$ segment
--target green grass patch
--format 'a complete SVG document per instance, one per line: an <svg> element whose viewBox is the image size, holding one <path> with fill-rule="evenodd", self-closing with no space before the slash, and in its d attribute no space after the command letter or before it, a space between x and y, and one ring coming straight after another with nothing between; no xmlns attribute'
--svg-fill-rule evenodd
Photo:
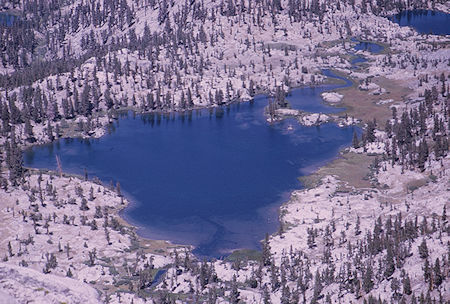
<svg viewBox="0 0 450 304"><path fill-rule="evenodd" d="M256 261L260 259L262 253L259 251L251 249L239 249L241 250L236 250L231 253L228 257L226 257L225 261L231 262L240 261L247 261L252 260Z"/></svg>

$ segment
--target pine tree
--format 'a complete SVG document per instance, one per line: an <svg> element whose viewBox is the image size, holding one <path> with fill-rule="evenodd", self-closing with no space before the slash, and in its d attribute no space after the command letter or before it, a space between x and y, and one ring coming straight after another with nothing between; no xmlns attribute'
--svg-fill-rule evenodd
<svg viewBox="0 0 450 304"><path fill-rule="evenodd" d="M443 209L442 218L442 222L445 223L447 222L446 207L446 205L444 205Z"/></svg>
<svg viewBox="0 0 450 304"><path fill-rule="evenodd" d="M17 185L18 179L22 176L24 171L22 166L23 164L22 154L21 150L15 140L15 135L13 129L11 136L12 139L8 142L8 140L5 144L6 156L6 163L8 167L9 171L9 178L11 182L14 186Z"/></svg>
<svg viewBox="0 0 450 304"><path fill-rule="evenodd" d="M53 141L54 138L53 133L53 129L50 123L50 121L48 121L46 130L47 136L50 141Z"/></svg>
<svg viewBox="0 0 450 304"><path fill-rule="evenodd" d="M388 245L387 248L387 252L385 262L385 270L384 275L386 279L389 279L391 277L395 270L395 266L393 254L392 250L391 245Z"/></svg>
<svg viewBox="0 0 450 304"><path fill-rule="evenodd" d="M33 142L35 141L34 137L33 128L31 124L30 119L26 119L25 122L24 130L28 141Z"/></svg>
<svg viewBox="0 0 450 304"><path fill-rule="evenodd" d="M103 216L101 209L101 207L100 206L96 206L96 210L94 216L94 218L102 218Z"/></svg>
<svg viewBox="0 0 450 304"><path fill-rule="evenodd" d="M93 201L95 199L94 195L94 191L92 186L91 185L89 196L89 201ZM97 207L99 207L98 205L96 208L96 215L97 213ZM103 216L100 215L99 219L100 218ZM101 209L100 212L101 213Z"/></svg>
<svg viewBox="0 0 450 304"><path fill-rule="evenodd" d="M11 243L12 242L8 241L8 246L7 244L8 249L8 253L10 257L14 256L12 249Z"/></svg>
<svg viewBox="0 0 450 304"><path fill-rule="evenodd" d="M85 211L86 211L90 209L87 204L87 201L84 197L81 202L80 209L80 210Z"/></svg>
<svg viewBox="0 0 450 304"><path fill-rule="evenodd" d="M400 288L400 284L397 278L393 277L395 278L392 278L391 283L391 289L394 295L394 299L395 298L398 296L398 292Z"/></svg>
<svg viewBox="0 0 450 304"><path fill-rule="evenodd" d="M69 243L67 243L64 248L65 248L67 257L69 260L70 254L70 250L71 248Z"/></svg>
<svg viewBox="0 0 450 304"><path fill-rule="evenodd" d="M289 287L285 285L282 289L282 293L280 301L281 301L281 304L290 304L290 299L291 295L290 292Z"/></svg>
<svg viewBox="0 0 450 304"><path fill-rule="evenodd" d="M275 292L280 287L280 283L278 279L278 269L274 262L273 257L270 266L270 276L272 292Z"/></svg>
<svg viewBox="0 0 450 304"><path fill-rule="evenodd" d="M263 295L263 303L266 304L270 304L272 303L271 300L270 294L266 286L264 286Z"/></svg>
<svg viewBox="0 0 450 304"><path fill-rule="evenodd" d="M423 268L424 276L424 281L426 282L430 282L431 280L432 273L431 272L430 264L428 258L426 258L424 264Z"/></svg>
<svg viewBox="0 0 450 304"><path fill-rule="evenodd" d="M209 268L205 260L201 264L200 270L199 279L201 286L202 289L204 289L209 282L210 273L209 272Z"/></svg>
<svg viewBox="0 0 450 304"><path fill-rule="evenodd" d="M375 118L373 121L369 121L367 124L366 132L366 136L365 136L368 142L374 142L376 138L375 135L376 123Z"/></svg>
<svg viewBox="0 0 450 304"><path fill-rule="evenodd" d="M88 263L88 267L89 266L91 267L95 265L96 255L96 249L94 248L93 250L88 252L89 259Z"/></svg>
<svg viewBox="0 0 450 304"><path fill-rule="evenodd" d="M355 228L355 235L357 236L361 234L360 225L360 218L358 214L356 223Z"/></svg>
<svg viewBox="0 0 450 304"><path fill-rule="evenodd" d="M121 191L120 184L121 183L117 182L116 187L116 192L119 197L122 196Z"/></svg>
<svg viewBox="0 0 450 304"><path fill-rule="evenodd" d="M419 153L418 158L417 160L419 169L424 170L424 166L426 161L428 157L429 152L428 150L428 146L425 140L422 140L420 144L419 145Z"/></svg>
<svg viewBox="0 0 450 304"><path fill-rule="evenodd" d="M411 287L410 278L408 274L404 273L403 278L403 293L407 295L411 295L412 292Z"/></svg>
<svg viewBox="0 0 450 304"><path fill-rule="evenodd" d="M265 238L263 242L262 254L261 259L262 259L262 263L264 266L268 266L271 265L271 254L270 250L271 250L269 243L269 237L268 233L266 233Z"/></svg>
<svg viewBox="0 0 450 304"><path fill-rule="evenodd" d="M91 228L91 230L98 230L98 228L97 223L95 219L93 219L90 224Z"/></svg>
<svg viewBox="0 0 450 304"><path fill-rule="evenodd" d="M358 136L356 132L357 131L353 131L353 133L352 144L353 148L357 149L359 146L359 141Z"/></svg>
<svg viewBox="0 0 450 304"><path fill-rule="evenodd" d="M365 270L363 274L363 288L366 293L369 293L372 289L374 285L373 278L373 272L371 264L370 265L370 261L366 266Z"/></svg>
<svg viewBox="0 0 450 304"><path fill-rule="evenodd" d="M313 228L308 228L307 231L308 236L307 237L307 244L309 248L313 248L316 247L315 238L315 233Z"/></svg>
<svg viewBox="0 0 450 304"><path fill-rule="evenodd" d="M320 277L319 269L316 270L314 285L313 290L313 298L311 301L311 303L316 303L320 296L323 288L321 280L321 275Z"/></svg>
<svg viewBox="0 0 450 304"><path fill-rule="evenodd" d="M419 256L423 259L425 259L427 258L429 254L428 255L428 250L427 246L426 241L427 240L423 239L421 244L420 244L418 248L419 252Z"/></svg>
<svg viewBox="0 0 450 304"><path fill-rule="evenodd" d="M239 298L240 294L238 290L236 278L236 275L233 275L232 281L231 284L230 299L230 303L235 304L237 304L240 300Z"/></svg>
<svg viewBox="0 0 450 304"><path fill-rule="evenodd" d="M442 284L443 280L443 276L441 270L439 258L436 258L435 264L434 267L434 283L436 287L438 287Z"/></svg>

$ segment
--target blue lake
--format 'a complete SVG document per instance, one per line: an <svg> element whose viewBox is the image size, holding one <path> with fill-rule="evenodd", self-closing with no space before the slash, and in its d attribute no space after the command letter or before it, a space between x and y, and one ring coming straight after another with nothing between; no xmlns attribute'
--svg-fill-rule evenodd
<svg viewBox="0 0 450 304"><path fill-rule="evenodd" d="M253 102L237 103L224 107L200 110L182 114L153 114L135 115L131 113L122 116L113 126L110 134L96 140L63 139L47 145L33 147L24 153L25 166L56 169L55 153L60 157L64 171L82 175L85 167L90 177L96 176L106 183L112 180L120 182L122 190L133 203L122 212L124 217L139 228L140 235L154 239L166 239L177 243L197 245L195 253L201 256L218 257L240 248L258 249L265 232L274 233L279 225L277 212L280 204L287 200L291 191L301 186L297 178L313 170L336 157L340 148L350 144L354 127L340 128L331 123L315 127L304 127L291 119L272 125L266 123L263 112L268 102L266 97L258 96ZM319 93L352 84L348 80L344 83L292 90L288 100L293 108L325 113L336 112L340 110L323 104ZM323 72L328 75L333 75L328 71Z"/></svg>
<svg viewBox="0 0 450 304"><path fill-rule="evenodd" d="M390 17L391 20L397 23L402 26L409 26L413 28L420 33L425 34L447 35L450 34L450 14L442 12L426 10L413 10L409 11L404 11L400 13Z"/></svg>
<svg viewBox="0 0 450 304"><path fill-rule="evenodd" d="M55 154L59 155L64 171L82 175L85 168L91 177L96 176L106 183L112 180L120 182L122 191L133 203L123 211L122 216L139 228L138 233L144 237L170 240L176 243L196 245L195 253L200 256L219 257L241 248L259 249L261 240L265 233L274 233L278 227L278 207L287 200L291 191L301 187L297 177L309 173L336 157L340 148L350 144L354 127L339 128L331 123L315 127L305 127L290 119L271 125L266 122L263 113L268 101L266 97L258 96L253 102L239 103L214 109L205 109L182 114L153 114L135 115L131 113L124 115L112 125L110 134L95 140L63 139L47 145L34 147L24 152L24 163L29 167L56 169ZM295 89L289 95L288 100L292 108L313 112L334 113L342 110L324 105L319 94L325 91L351 85L348 80L335 76L343 81L339 84ZM355 48L377 53L382 51L382 47L375 44L361 42ZM406 21L424 17L429 18L428 14L406 17ZM427 22L431 27L440 16L433 15ZM330 71L324 71L324 75L333 76ZM365 61L360 57L359 62Z"/></svg>

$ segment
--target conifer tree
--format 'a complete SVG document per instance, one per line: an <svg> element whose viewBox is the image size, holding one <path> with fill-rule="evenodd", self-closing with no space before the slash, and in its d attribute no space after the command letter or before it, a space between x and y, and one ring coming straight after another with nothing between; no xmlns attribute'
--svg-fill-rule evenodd
<svg viewBox="0 0 450 304"><path fill-rule="evenodd" d="M425 239L423 239L421 244L420 244L418 248L419 250L419 255L422 259L426 259L428 256L429 255L428 250L427 244Z"/></svg>

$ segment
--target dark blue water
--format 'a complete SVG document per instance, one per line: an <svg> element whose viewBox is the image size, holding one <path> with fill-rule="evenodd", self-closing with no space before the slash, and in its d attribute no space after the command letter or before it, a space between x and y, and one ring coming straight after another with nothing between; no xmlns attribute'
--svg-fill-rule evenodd
<svg viewBox="0 0 450 304"><path fill-rule="evenodd" d="M25 165L38 168L56 169L55 154L59 155L64 171L79 174L86 168L90 176L96 176L107 183L111 180L119 181L122 189L133 202L124 212L124 217L140 228L139 234L154 239L166 239L177 243L197 245L195 253L199 255L217 257L239 248L259 249L261 240L266 232L273 233L278 227L277 210L282 202L286 201L290 192L300 187L297 177L307 173L335 157L343 146L351 143L353 127L341 128L331 123L315 127L305 127L290 119L273 125L266 123L263 112L268 102L266 97L258 96L253 102L239 103L212 110L206 109L183 114L162 115L158 114L137 115L129 114L121 117L115 125L113 133L96 140L64 139L48 145L36 146L24 153ZM332 85L294 90L288 100L293 108L330 113L340 110L322 103L320 95L323 91L350 85L351 82L342 80L343 84Z"/></svg>
<svg viewBox="0 0 450 304"><path fill-rule="evenodd" d="M345 78L337 75L333 73L329 70L322 70L323 75L339 80L341 82L338 84L331 85L312 87L305 87L296 89L291 91L288 98L289 104L292 108L296 109L300 109L307 112L318 113L337 113L344 110L344 108L332 107L324 103L321 98L321 93L339 88L351 86L352 82Z"/></svg>
<svg viewBox="0 0 450 304"><path fill-rule="evenodd" d="M161 280L163 277L163 275L168 271L164 269L160 269L162 270L158 270L153 279L151 283L151 287L153 287L159 284Z"/></svg>
<svg viewBox="0 0 450 304"><path fill-rule="evenodd" d="M10 26L14 25L15 22L19 20L19 17L15 15L7 13L0 12L0 25L3 26Z"/></svg>
<svg viewBox="0 0 450 304"><path fill-rule="evenodd" d="M390 17L390 21L391 20L397 23L402 26L409 26L414 28L418 32L423 34L450 35L450 14L439 12L427 10L413 10L411 11L404 11L396 15Z"/></svg>
<svg viewBox="0 0 450 304"><path fill-rule="evenodd" d="M381 45L375 43L369 42L360 42L354 46L354 49L358 51L359 50L367 51L372 53L377 54L383 51L384 49L385 48Z"/></svg>
<svg viewBox="0 0 450 304"><path fill-rule="evenodd" d="M352 59L350 63L353 65L358 65L356 64L367 62L367 59L362 56L358 55L356 55L355 58Z"/></svg>
<svg viewBox="0 0 450 304"><path fill-rule="evenodd" d="M385 48L381 45L376 43L370 42L364 42L360 41L355 38L352 38L351 40L358 43L354 46L354 50L358 51L360 50L367 51L374 54L378 54L382 52ZM367 59L363 56L358 54L353 54L355 57L351 60L351 64L355 66L356 64L367 62Z"/></svg>

